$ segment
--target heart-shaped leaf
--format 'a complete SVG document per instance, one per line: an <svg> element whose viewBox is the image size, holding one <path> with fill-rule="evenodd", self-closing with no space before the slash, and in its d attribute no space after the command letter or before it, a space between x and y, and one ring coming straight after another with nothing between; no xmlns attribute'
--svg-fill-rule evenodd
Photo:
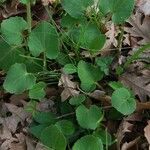
<svg viewBox="0 0 150 150"><path fill-rule="evenodd" d="M101 71L103 71L107 76L109 73L109 68L112 62L113 58L108 56L109 57L102 57L96 58L96 62L98 66L100 66Z"/></svg>
<svg viewBox="0 0 150 150"><path fill-rule="evenodd" d="M71 64L66 64L63 69L66 74L72 74L78 71L77 70L77 69L75 65Z"/></svg>
<svg viewBox="0 0 150 150"><path fill-rule="evenodd" d="M37 57L38 56L43 52L46 53L47 58L51 59L55 59L58 55L59 51L59 41L58 37L57 32L54 26L53 27L50 23L46 22L43 22L38 25L37 25L35 29L33 29L29 37L28 44L30 52L31 50L32 55Z"/></svg>
<svg viewBox="0 0 150 150"><path fill-rule="evenodd" d="M88 6L92 5L94 2L93 0L72 0L68 2L68 0L62 0L62 5L65 11L73 17L78 18L79 18L83 17L86 11Z"/></svg>
<svg viewBox="0 0 150 150"><path fill-rule="evenodd" d="M95 130L102 119L103 118L103 114L100 108L94 105L89 108L89 109L84 106L85 105L80 105L76 110L76 114L77 120L80 126L87 129L91 129Z"/></svg>
<svg viewBox="0 0 150 150"><path fill-rule="evenodd" d="M101 80L103 77L103 73L100 69L99 67L96 67L91 64L81 60L78 64L78 75L81 81L81 85L83 86L81 86L83 90L88 91L92 89L93 91L94 89L97 81Z"/></svg>
<svg viewBox="0 0 150 150"><path fill-rule="evenodd" d="M35 99L40 100L43 98L44 98L45 94L46 95L45 90L46 84L44 82L40 82L36 84L35 84L32 89L29 90L29 96L31 99Z"/></svg>
<svg viewBox="0 0 150 150"><path fill-rule="evenodd" d="M16 63L20 63L24 62L24 58L19 55L23 55L24 53L24 49L20 48L14 48L7 44L7 43L3 41L1 42L0 43L0 56L1 54L0 61L0 69L8 70L10 67L12 65Z"/></svg>
<svg viewBox="0 0 150 150"><path fill-rule="evenodd" d="M14 93L19 94L25 91L30 89L35 85L36 79L34 75L30 73L27 72L26 67L24 64L20 64L16 63L17 64L12 65L8 72L5 80L3 85L5 90L10 93Z"/></svg>
<svg viewBox="0 0 150 150"><path fill-rule="evenodd" d="M66 150L66 148L67 142L65 137L60 129L55 125L52 125L44 129L42 133L41 132L41 136L40 139L42 143L48 147L53 149L56 150Z"/></svg>
<svg viewBox="0 0 150 150"><path fill-rule="evenodd" d="M112 20L113 22L119 24L117 23L122 23L126 20L128 19L132 12L134 8L134 0L108 0L111 13L112 13Z"/></svg>
<svg viewBox="0 0 150 150"><path fill-rule="evenodd" d="M74 145L73 148L73 150L103 150L103 145L101 139L92 135L87 135L83 137L78 140L77 141Z"/></svg>
<svg viewBox="0 0 150 150"><path fill-rule="evenodd" d="M119 88L113 92L112 97L112 106L117 110L123 114L126 115L128 115L134 112L136 108L136 102L131 93L128 89L124 88Z"/></svg>
<svg viewBox="0 0 150 150"><path fill-rule="evenodd" d="M27 24L25 20L21 17L11 17L11 18L4 20L1 24L1 29L2 35L7 42L12 45L21 45L21 44L23 41L23 34L22 32L27 29Z"/></svg>
<svg viewBox="0 0 150 150"><path fill-rule="evenodd" d="M89 51L94 53L95 52L99 52L97 51L101 50L104 45L106 40L105 35L101 34L100 30L98 29L96 25L91 24L85 25L87 24L83 24L81 25L77 28L73 29L70 33L70 35L74 42L80 46L82 48L89 50Z"/></svg>

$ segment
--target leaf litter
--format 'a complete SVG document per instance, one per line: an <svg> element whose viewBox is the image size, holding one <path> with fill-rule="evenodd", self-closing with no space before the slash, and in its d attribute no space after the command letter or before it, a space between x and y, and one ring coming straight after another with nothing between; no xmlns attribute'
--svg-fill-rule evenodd
<svg viewBox="0 0 150 150"><path fill-rule="evenodd" d="M30 137L26 136L26 122L30 116L24 109L21 104L20 100L23 97L18 97L17 103L13 100L15 96L13 95L10 99L10 103L3 102L3 110L5 110L4 114L11 113L11 115L7 116L0 116L0 124L3 128L0 128L0 140L1 150L16 150L14 149L25 150L27 146L27 150L33 150L31 149L40 150L46 150L46 147L41 144L36 142ZM134 47L138 47L150 41L150 34L149 30L150 24L150 17L149 19L150 11L150 0L138 0L136 4L137 6L136 13L131 16L127 22L131 26L126 26L125 29L124 39L123 42L129 46L133 48ZM136 137L130 138L130 134L133 135L135 131L134 129L137 123L141 122L139 129L144 132L144 135L150 145L150 120L146 126L145 120L140 115L133 114L133 115L123 119L119 124L119 128L117 133L118 139L118 149L125 150L133 148L131 147L139 144L140 136L142 137L142 132L141 135L137 135ZM148 71L146 74L141 71L140 74L135 69L134 72L126 72L120 77L120 81L125 85L133 90L134 94L137 96L140 101L145 102L149 100L150 94L150 74ZM63 90L61 94L61 100L64 102L72 96L76 96L80 93L77 83L73 81L73 76L62 73L58 84ZM120 34L117 29L112 22L109 22L108 31L105 33L108 39L107 40L104 49L116 49L118 44L117 41L118 35ZM40 103L38 107L39 111L48 111L55 104L51 99L46 99ZM104 97L106 93L100 90L96 90L89 95L95 99L99 100L99 97ZM20 11L13 10L7 13L2 12L4 18L8 18L12 15L22 13L24 10L20 12ZM48 1L44 1L45 5L55 2L50 0ZM136 39L137 42L131 42L131 38ZM132 50L128 53L132 55L134 53L132 49ZM16 10L18 4L16 4L15 7ZM145 15L143 20L143 14ZM147 54L148 56L149 52L148 50ZM21 123L21 129L19 128ZM140 132L137 129L136 132ZM23 103L25 106L26 102Z"/></svg>

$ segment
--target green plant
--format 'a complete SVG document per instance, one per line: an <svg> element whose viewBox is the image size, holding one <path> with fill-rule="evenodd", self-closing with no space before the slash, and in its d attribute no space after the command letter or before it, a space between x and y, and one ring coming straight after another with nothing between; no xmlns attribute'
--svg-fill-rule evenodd
<svg viewBox="0 0 150 150"><path fill-rule="evenodd" d="M11 17L1 22L1 42L0 47L1 51L0 64L0 68L7 72L7 74L3 86L6 91L13 94L19 94L27 91L31 100L27 108L25 108L33 114L33 122L30 126L29 131L49 148L57 150L65 150L66 148L76 150L82 150L87 149L100 150L107 149L113 142L112 136L108 133L103 124L103 120L105 113L103 109L99 106L93 105L89 105L86 103L90 92L94 91L97 87L101 89L100 81L109 74L109 68L115 56L103 57L93 57L96 53L100 51L104 45L106 40L105 33L103 29L106 21L111 19L117 26L122 25L131 14L134 8L134 0L99 0L95 5L93 0L61 0L61 7L65 10L60 24L61 28L56 24L49 11L50 22L42 21L38 23L35 27L32 27L31 6L33 2L24 0L20 1L27 6L27 21L21 17ZM81 93L79 95L71 97L67 105L64 104L63 108L69 111L68 115L65 113L51 114L53 113L38 112L36 109L36 104L44 98L46 94L45 91L46 86L50 84L55 84L62 73L58 70L62 69L67 74L71 74L76 77L77 81L80 83L79 88ZM135 111L136 107L135 99L131 91L122 85L123 84L113 82L109 84L114 90L111 98L112 106L122 114L127 115ZM90 59L85 58L80 54L83 50L88 52L90 55ZM132 62L133 59L140 54L136 54L130 58L125 65L125 67ZM52 63L56 63L58 67L57 70L51 69L53 67ZM144 49L140 49L137 53L141 53ZM73 52L73 56L68 55L69 52Z"/></svg>

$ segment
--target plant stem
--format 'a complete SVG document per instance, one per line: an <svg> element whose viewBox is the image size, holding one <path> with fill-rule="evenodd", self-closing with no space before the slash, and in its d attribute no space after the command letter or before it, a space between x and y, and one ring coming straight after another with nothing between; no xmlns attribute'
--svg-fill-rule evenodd
<svg viewBox="0 0 150 150"><path fill-rule="evenodd" d="M26 4L27 14L27 19L28 27L28 31L30 34L32 27L32 23L31 10L31 2L29 2Z"/></svg>
<svg viewBox="0 0 150 150"><path fill-rule="evenodd" d="M120 26L120 32L121 32L119 36L118 43L118 53L117 54L119 60L121 50L122 48L122 44L124 32L124 26L122 26L124 25Z"/></svg>
<svg viewBox="0 0 150 150"><path fill-rule="evenodd" d="M129 57L124 65L124 68L126 68L135 60L139 57L139 55L150 48L150 43L147 44L137 50L133 55Z"/></svg>
<svg viewBox="0 0 150 150"><path fill-rule="evenodd" d="M43 58L43 70L47 70L47 64L46 53L44 51Z"/></svg>

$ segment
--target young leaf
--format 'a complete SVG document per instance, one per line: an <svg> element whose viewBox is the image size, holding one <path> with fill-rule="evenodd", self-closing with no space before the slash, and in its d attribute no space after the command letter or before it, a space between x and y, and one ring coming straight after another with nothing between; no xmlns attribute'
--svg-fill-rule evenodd
<svg viewBox="0 0 150 150"><path fill-rule="evenodd" d="M35 29L33 29L29 37L28 44L30 52L31 50L32 55L36 57L40 55L40 53L44 52L45 53L46 53L47 58L51 59L55 59L58 55L59 51L59 41L58 37L57 32L54 26L51 25L51 24L47 22L43 22L38 25L37 25Z"/></svg>
<svg viewBox="0 0 150 150"><path fill-rule="evenodd" d="M6 78L3 85L5 90L10 93L14 93L19 94L25 91L30 89L35 85L36 79L34 75L30 73L27 72L26 67L24 64L20 64L16 63L17 64L12 65L9 70L7 74Z"/></svg>
<svg viewBox="0 0 150 150"><path fill-rule="evenodd" d="M70 16L77 18L79 18L83 17L87 9L87 7L94 3L94 1L92 0L72 0L68 2L68 0L62 0L62 5L65 11L69 14L70 14Z"/></svg>
<svg viewBox="0 0 150 150"><path fill-rule="evenodd" d="M42 133L41 134L40 139L42 143L48 147L53 149L56 150L66 150L66 148L67 142L65 137L60 129L55 125L52 125L44 129Z"/></svg>
<svg viewBox="0 0 150 150"><path fill-rule="evenodd" d="M43 98L44 98L45 94L46 95L45 90L46 84L44 82L40 82L36 84L32 87L33 88L29 90L29 96L31 99L35 99L40 100Z"/></svg>
<svg viewBox="0 0 150 150"><path fill-rule="evenodd" d="M127 20L131 14L134 8L134 0L108 0L111 13L112 13L112 20L113 22L118 24L119 22L119 24L125 22L125 20Z"/></svg>
<svg viewBox="0 0 150 150"><path fill-rule="evenodd" d="M111 57L98 57L100 58L96 58L96 62L99 67L100 65L101 71L103 71L107 76L109 73L109 66L111 65L113 58Z"/></svg>
<svg viewBox="0 0 150 150"><path fill-rule="evenodd" d="M0 69L7 70L11 67L10 66L16 63L22 63L24 62L24 58L19 55L23 55L24 53L24 49L20 48L14 48L7 44L6 42L2 41L0 43L0 56L1 54L0 61Z"/></svg>
<svg viewBox="0 0 150 150"><path fill-rule="evenodd" d="M82 101L83 103L86 99L85 95L84 94L80 94L80 95L75 96L70 99L69 102L72 106L73 105L77 106L81 104L82 104Z"/></svg>
<svg viewBox="0 0 150 150"><path fill-rule="evenodd" d="M21 17L11 17L11 18L4 20L1 24L1 29L2 35L7 42L12 45L21 45L21 44L23 41L23 36L22 32L27 29L27 24L25 20Z"/></svg>
<svg viewBox="0 0 150 150"><path fill-rule="evenodd" d="M91 89L93 90L95 88L96 82L102 79L103 78L103 74L100 69L99 67L96 67L91 64L81 60L78 64L78 69L77 67L78 71L77 69L78 73L78 75L81 81L82 89L86 91L90 91L88 90Z"/></svg>
<svg viewBox="0 0 150 150"><path fill-rule="evenodd" d="M83 24L81 25L77 28L76 28L70 32L70 35L72 39L73 37L73 41L76 43L82 48L89 50L89 51L94 53L95 52L99 52L97 51L101 50L104 45L106 40L105 35L101 34L100 30L98 29L96 25L91 24L85 25L87 24Z"/></svg>
<svg viewBox="0 0 150 150"><path fill-rule="evenodd" d="M48 124L49 125L56 122L56 119L54 114L50 112L39 112L35 113L35 115L33 117L35 121L41 124Z"/></svg>
<svg viewBox="0 0 150 150"><path fill-rule="evenodd" d="M103 150L103 145L101 139L92 135L87 135L83 137L78 140L77 140L72 149L75 150Z"/></svg>
<svg viewBox="0 0 150 150"><path fill-rule="evenodd" d="M112 106L117 110L123 114L126 115L128 115L134 112L136 108L136 102L131 93L128 89L124 88L120 88L116 90L115 90L112 95Z"/></svg>
<svg viewBox="0 0 150 150"><path fill-rule="evenodd" d="M69 136L73 134L75 130L74 126L72 122L67 120L63 120L56 122L56 124L55 125L62 131L64 135Z"/></svg>
<svg viewBox="0 0 150 150"><path fill-rule="evenodd" d="M63 69L66 74L72 74L77 72L77 70L76 66L75 66L72 64L66 64Z"/></svg>
<svg viewBox="0 0 150 150"><path fill-rule="evenodd" d="M89 109L84 106L85 105L80 105L76 110L76 117L78 122L80 126L84 128L89 129L95 130L99 124L99 123L102 119L103 118L103 114L100 108L94 105L89 108Z"/></svg>

